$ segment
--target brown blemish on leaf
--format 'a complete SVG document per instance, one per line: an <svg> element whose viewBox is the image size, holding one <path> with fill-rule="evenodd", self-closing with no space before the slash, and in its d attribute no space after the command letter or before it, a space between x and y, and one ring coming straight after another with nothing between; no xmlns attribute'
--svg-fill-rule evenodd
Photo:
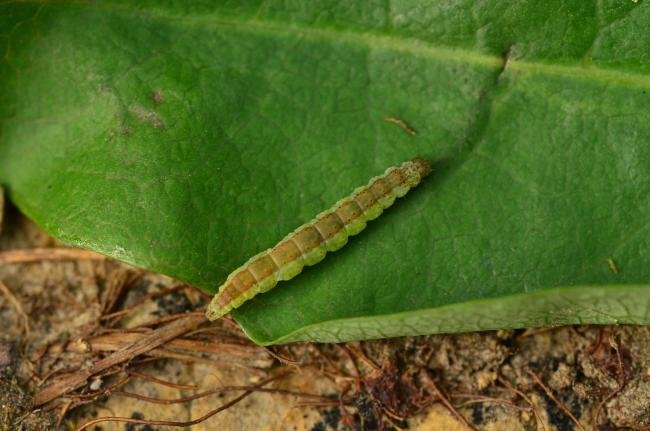
<svg viewBox="0 0 650 431"><path fill-rule="evenodd" d="M150 111L139 105L133 105L129 107L129 112L137 119L141 122L150 124L154 129L160 129L164 127L163 122L155 111Z"/></svg>
<svg viewBox="0 0 650 431"><path fill-rule="evenodd" d="M162 90L158 89L157 89L152 92L152 101L153 99L154 103L159 104L163 102L163 95Z"/></svg>
<svg viewBox="0 0 650 431"><path fill-rule="evenodd" d="M394 117L385 117L383 120L386 122L396 124L401 128L408 134L412 136L416 136L417 132L407 124L404 120Z"/></svg>

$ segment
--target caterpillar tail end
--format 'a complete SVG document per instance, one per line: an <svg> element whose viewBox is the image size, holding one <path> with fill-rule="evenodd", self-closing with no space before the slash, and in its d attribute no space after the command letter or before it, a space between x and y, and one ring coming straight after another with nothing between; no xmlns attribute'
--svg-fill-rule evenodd
<svg viewBox="0 0 650 431"><path fill-rule="evenodd" d="M228 306L222 307L219 303L218 296L220 295L218 294L213 297L210 303L207 307L205 314L206 318L211 321L214 321L220 318L226 314L233 308Z"/></svg>

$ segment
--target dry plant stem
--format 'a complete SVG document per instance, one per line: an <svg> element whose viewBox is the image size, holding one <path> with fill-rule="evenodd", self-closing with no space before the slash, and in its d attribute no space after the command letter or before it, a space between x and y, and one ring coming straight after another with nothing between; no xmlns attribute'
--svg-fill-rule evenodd
<svg viewBox="0 0 650 431"><path fill-rule="evenodd" d="M130 381L130 376L127 375L119 379L115 382L108 386L99 390L90 393L80 394L69 394L68 396L77 400L89 400L91 401L96 398L103 395L112 394L113 390L119 387L124 385Z"/></svg>
<svg viewBox="0 0 650 431"><path fill-rule="evenodd" d="M247 346L239 344L221 343L210 343L203 340L199 340L180 338L169 342L165 347L171 349L176 349L194 352L221 354L242 358L268 358L266 352L262 349L251 345Z"/></svg>
<svg viewBox="0 0 650 431"><path fill-rule="evenodd" d="M506 390L508 390L514 393L519 396L527 402L532 410L533 414L535 417L537 422L541 427L542 431L546 431L544 423L535 406L531 399L527 396L521 391L512 386L512 384L503 378L499 376L498 380L501 384L505 386Z"/></svg>
<svg viewBox="0 0 650 431"><path fill-rule="evenodd" d="M111 393L118 388L123 386L131 380L131 376L127 373L126 375L118 379L114 382L104 388L99 390L94 393L90 393L81 395L80 398L92 398L106 394L110 394Z"/></svg>
<svg viewBox="0 0 650 431"><path fill-rule="evenodd" d="M195 390L199 388L194 385L179 384L160 379L134 370L130 370L126 372L131 376L143 380L169 387L177 389L186 390Z"/></svg>
<svg viewBox="0 0 650 431"><path fill-rule="evenodd" d="M265 376L268 374L264 369L240 363L240 362L206 358L189 354L179 353L160 347L147 353L147 355L162 359L175 359L178 361L192 363L206 364L214 366L223 366L224 364L230 367L240 368L258 376Z"/></svg>
<svg viewBox="0 0 650 431"><path fill-rule="evenodd" d="M146 322L132 328L127 328L130 329L146 328L148 327L155 326L172 321L183 318L188 315L204 316L206 311L202 310L200 311L195 311L184 313L182 313L166 316Z"/></svg>
<svg viewBox="0 0 650 431"><path fill-rule="evenodd" d="M396 413L389 408L383 405L382 412L386 414L387 417L391 417L397 420L401 421L405 421L408 419Z"/></svg>
<svg viewBox="0 0 650 431"><path fill-rule="evenodd" d="M107 334L114 334L137 333L147 333L151 332L151 328L143 327L144 328L137 327L139 328L118 328L102 327L98 327L95 332L96 332L95 336L103 336Z"/></svg>
<svg viewBox="0 0 650 431"><path fill-rule="evenodd" d="M13 294L9 288L0 280L0 292L6 297L9 302L14 308L21 319L23 324L23 329L26 336L29 336L30 333L29 318L24 311L22 306L20 302Z"/></svg>
<svg viewBox="0 0 650 431"><path fill-rule="evenodd" d="M343 348L353 355L360 359L362 362L375 371L381 371L381 367L372 360L363 352L362 348L358 349L350 345L344 345Z"/></svg>
<svg viewBox="0 0 650 431"><path fill-rule="evenodd" d="M57 420L57 429L60 429L64 418L67 413L71 408L72 407L74 402L73 400L68 400L62 407L59 413Z"/></svg>
<svg viewBox="0 0 650 431"><path fill-rule="evenodd" d="M122 317L129 314L133 311L140 305L148 300L158 297L180 290L190 287L185 284L178 284L167 288L161 289L158 291L150 293L141 297L135 302L127 308L109 314L105 314L101 316L100 320L106 320L118 317Z"/></svg>
<svg viewBox="0 0 650 431"><path fill-rule="evenodd" d="M89 377L113 366L130 360L139 355L147 352L193 329L200 324L206 321L205 317L202 315L191 314L153 331L131 345L115 352L109 356L95 363L88 369L82 370L51 385L35 395L33 402L35 406L40 406L85 384Z"/></svg>
<svg viewBox="0 0 650 431"><path fill-rule="evenodd" d="M220 320L223 322L233 330L238 333L242 334L244 337L245 335L242 329L230 316L226 315L227 316L223 316Z"/></svg>
<svg viewBox="0 0 650 431"><path fill-rule="evenodd" d="M202 327L188 333L185 337L190 337L198 334L202 334L206 333L213 336L220 342L224 342L230 344L236 344L246 346L258 346L251 342L249 338L233 334L227 331L222 328L215 326L205 326L207 327Z"/></svg>
<svg viewBox="0 0 650 431"><path fill-rule="evenodd" d="M556 404L575 424L577 428L583 431L585 430L584 428L577 419L568 409L553 393L550 388L549 388L544 384L539 376L531 370L527 370L528 373L533 379L545 392Z"/></svg>
<svg viewBox="0 0 650 431"><path fill-rule="evenodd" d="M321 402L298 402L294 404L291 406L292 408L311 407L336 407L341 405L341 402L338 400L331 400L333 401Z"/></svg>
<svg viewBox="0 0 650 431"><path fill-rule="evenodd" d="M337 383L338 381L353 382L357 382L356 378L342 374L338 371L331 371L327 370L323 364L313 364L309 363L300 365L300 371L311 371L319 374L326 378L333 383Z"/></svg>
<svg viewBox="0 0 650 431"><path fill-rule="evenodd" d="M162 359L174 359L180 361L191 363L200 363L223 366L225 364L232 367L240 368L254 374L261 376L267 375L265 370L249 365L243 364L239 362L226 360L221 360L203 357L190 354L179 353L162 347L160 347L147 352L147 355Z"/></svg>
<svg viewBox="0 0 650 431"><path fill-rule="evenodd" d="M111 276L109 279L107 288L102 298L101 304L101 314L102 316L112 311L117 304L123 293L128 288L133 285L134 282L141 278L145 273L141 271L132 272L131 270L126 272L111 273L116 275Z"/></svg>
<svg viewBox="0 0 650 431"><path fill-rule="evenodd" d="M388 416L384 418L389 422L389 423L392 427L398 431L405 431L406 429L401 427L396 423L389 417Z"/></svg>
<svg viewBox="0 0 650 431"><path fill-rule="evenodd" d="M352 354L345 344L341 345L337 344L347 356L352 364L353 365L353 369L355 373L355 388L357 392L361 392L362 380L362 375L353 355Z"/></svg>
<svg viewBox="0 0 650 431"><path fill-rule="evenodd" d="M600 415L605 404L616 395L624 388L627 383L627 378L623 364L618 343L616 342L615 346L613 346L616 352L617 356L617 364L619 368L619 376L621 376L621 381L619 381L619 387L606 396L603 400L600 401L598 405L594 416L593 429L594 431L598 431L599 424L600 420Z"/></svg>
<svg viewBox="0 0 650 431"><path fill-rule="evenodd" d="M11 250L0 252L0 263L12 264L17 263L29 263L43 261L72 260L104 260L108 258L100 254L85 250L73 248L34 248L32 249L25 249Z"/></svg>
<svg viewBox="0 0 650 431"><path fill-rule="evenodd" d="M302 364L301 363L295 360L290 359L280 355L272 350L271 348L263 346L262 348L270 355L281 363L287 365L295 366L299 366Z"/></svg>
<svg viewBox="0 0 650 431"><path fill-rule="evenodd" d="M37 382L37 386L42 386L46 382L53 377L63 374L73 373L77 371L79 367L68 367L66 368L54 369L50 371L41 377L36 375L32 376Z"/></svg>
<svg viewBox="0 0 650 431"><path fill-rule="evenodd" d="M623 389L624 385L622 385L610 393L603 399L599 403L596 409L596 412L594 416L594 420L592 428L593 431L599 431L600 415L605 404L616 395Z"/></svg>
<svg viewBox="0 0 650 431"><path fill-rule="evenodd" d="M457 393L451 395L452 398L469 398L469 400L462 403L459 407L472 404L481 403L494 403L509 406L520 411L525 411L529 412L533 409L530 407L522 407L509 400L491 397L473 394Z"/></svg>
<svg viewBox="0 0 650 431"><path fill-rule="evenodd" d="M196 352L218 354L251 359L257 359L268 358L267 353L264 349L253 345L245 345L238 343L216 343L198 339L178 338L171 341L164 346L167 348L182 351ZM89 346L91 351L96 352L116 351L126 347L148 336L153 331L141 332L132 332L128 331L107 334L84 339L84 343L75 343L59 344L51 346L47 353L59 353L63 351L79 353L87 353L86 346Z"/></svg>
<svg viewBox="0 0 650 431"><path fill-rule="evenodd" d="M182 422L154 420L137 419L122 417L107 417L95 419L85 423L76 429L76 431L81 431L89 427L98 423L111 421L116 422L122 422L140 424L183 427L188 427L202 422L222 411L236 404L245 398L272 381L285 376L286 372L277 376L272 377L265 380L256 385L248 387L245 392L232 400L209 412L201 417L194 420Z"/></svg>
<svg viewBox="0 0 650 431"><path fill-rule="evenodd" d="M174 399L164 399L154 398L134 393L122 391L114 391L112 395L128 397L157 404L162 404L166 405L184 403L216 394L235 391L241 391L250 389L250 386L226 386L215 389L202 392L186 397ZM254 391L259 392L270 393L283 395L300 397L301 398L312 399L318 402L339 402L339 400L320 395L282 389L262 388L258 388Z"/></svg>
<svg viewBox="0 0 650 431"><path fill-rule="evenodd" d="M155 425L179 427L188 427L203 422L216 414L236 404L254 392L251 390L246 392L220 407L209 412L205 415L197 419L183 422L156 420L137 419L122 417L106 417L93 420L90 421L77 428L76 431L81 431L93 425L104 422L122 422L149 425Z"/></svg>
<svg viewBox="0 0 650 431"><path fill-rule="evenodd" d="M425 371L422 373L424 380L441 402L449 411L454 416L462 423L470 429L475 430L475 429L456 408L452 405L444 394L439 388L427 370L423 370Z"/></svg>
<svg viewBox="0 0 650 431"><path fill-rule="evenodd" d="M315 344L308 347L312 348L309 350L316 352L317 355L325 361L325 366L329 366L333 371L327 372L329 371L321 370L324 374L331 374L337 377L343 377L347 378L354 379L354 378L343 375L341 370L337 368L331 359L325 354L323 352L318 345Z"/></svg>

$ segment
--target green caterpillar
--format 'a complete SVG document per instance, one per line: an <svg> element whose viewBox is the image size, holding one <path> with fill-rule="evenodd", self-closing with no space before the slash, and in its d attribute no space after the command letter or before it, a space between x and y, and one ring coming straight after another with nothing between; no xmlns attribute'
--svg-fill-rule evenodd
<svg viewBox="0 0 650 431"><path fill-rule="evenodd" d="M422 179L431 172L431 163L423 158L416 158L397 167L388 168L382 176L372 178L367 185L357 188L350 196L340 200L332 208L319 214L312 220L293 231L275 246L252 257L243 265L231 273L223 283L207 308L206 315L210 320L216 320L259 293L266 292L276 285L278 281L288 280L299 274L305 266L313 265L321 261L328 251L336 251L346 244L349 236L356 235L366 227L366 222L375 219L399 197L403 196L412 188L418 185Z"/></svg>

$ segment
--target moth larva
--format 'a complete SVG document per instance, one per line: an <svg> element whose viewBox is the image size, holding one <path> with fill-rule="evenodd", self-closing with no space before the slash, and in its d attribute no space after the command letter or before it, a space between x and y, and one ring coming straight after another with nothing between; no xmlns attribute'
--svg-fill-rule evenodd
<svg viewBox="0 0 650 431"><path fill-rule="evenodd" d="M397 167L388 168L382 176L372 178L367 185L357 188L351 195L337 202L332 208L319 214L314 219L298 228L288 235L274 247L252 257L243 265L231 273L220 287L206 310L207 319L215 320L236 308L259 293L266 292L275 286L278 281L288 280L299 274L305 266L314 265L323 259L328 251L336 251L346 244L349 236L356 235L365 228L366 222L375 219L399 197L403 196L412 188L418 185L422 179L431 172L430 162L421 158L416 158Z"/></svg>

